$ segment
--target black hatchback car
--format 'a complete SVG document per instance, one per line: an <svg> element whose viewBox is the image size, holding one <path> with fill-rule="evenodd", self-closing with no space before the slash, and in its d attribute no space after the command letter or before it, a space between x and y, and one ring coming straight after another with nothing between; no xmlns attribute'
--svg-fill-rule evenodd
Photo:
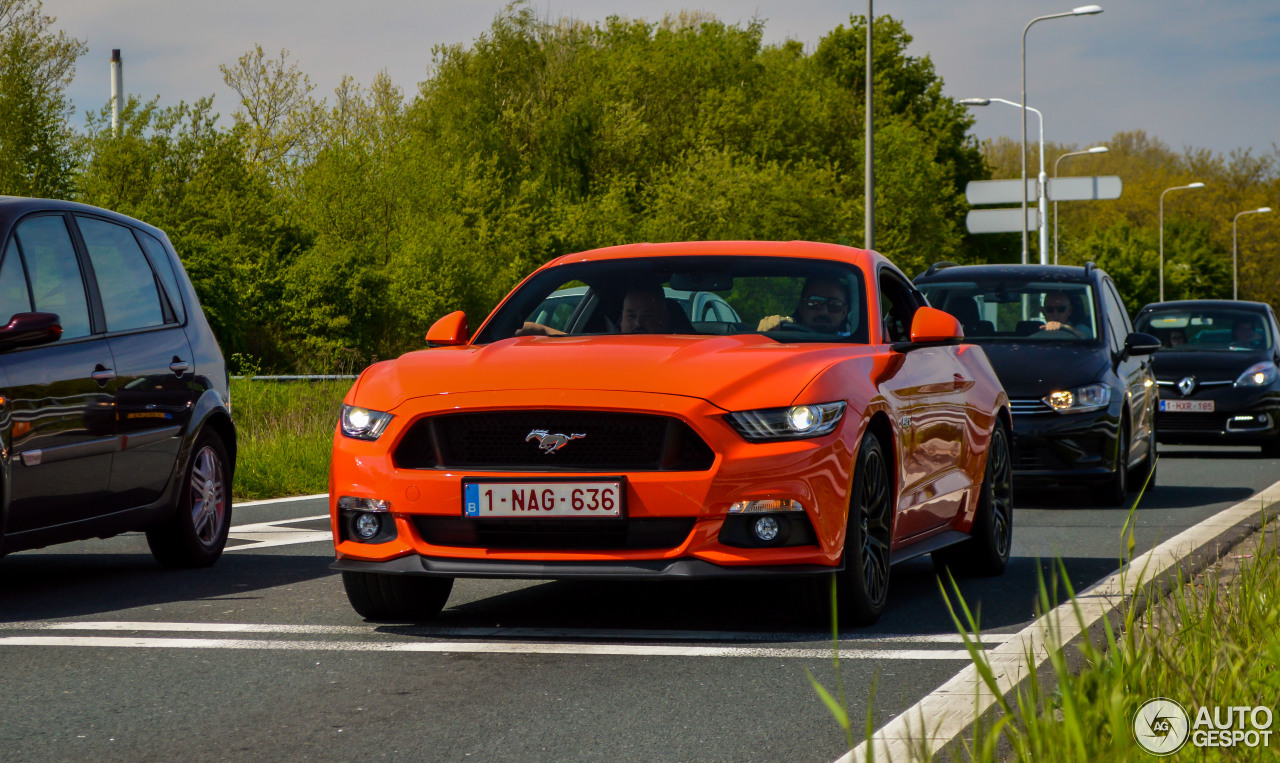
<svg viewBox="0 0 1280 763"><path fill-rule="evenodd" d="M965 340L982 346L1009 396L1013 415L1013 471L1021 483L1087 484L1096 503L1113 506L1124 502L1131 480L1145 480L1154 467L1156 448L1154 417L1158 394L1148 356L1160 346L1157 338L1135 332L1112 279L1091 263L1083 267L1023 265L956 266L940 262L914 280L931 304L954 315L964 327Z"/></svg>
<svg viewBox="0 0 1280 763"><path fill-rule="evenodd" d="M1161 397L1156 419L1157 436L1161 442L1197 444L1226 444L1259 445L1267 456L1280 456L1280 347L1276 339L1280 335L1274 310L1265 303L1224 300L1199 300L1156 303L1145 306L1137 316L1137 327L1161 339L1162 347L1152 358Z"/></svg>
<svg viewBox="0 0 1280 763"><path fill-rule="evenodd" d="M231 512L230 492L236 448L225 362L191 285L166 235L152 226L95 207L58 201L0 196L0 321L0 441L0 555L62 542L144 529L154 557L165 566L191 567L213 564L226 544Z"/></svg>

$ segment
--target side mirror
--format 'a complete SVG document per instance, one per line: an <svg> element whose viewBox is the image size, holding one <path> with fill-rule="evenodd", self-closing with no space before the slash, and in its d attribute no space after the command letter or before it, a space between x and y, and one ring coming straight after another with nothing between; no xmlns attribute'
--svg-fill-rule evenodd
<svg viewBox="0 0 1280 763"><path fill-rule="evenodd" d="M4 350L56 342L63 334L59 315L51 313L29 312L12 315L8 323L0 328L0 350Z"/></svg>
<svg viewBox="0 0 1280 763"><path fill-rule="evenodd" d="M942 343L958 341L964 337L963 329L959 321L952 315L944 311L927 306L918 308L913 318L911 328L911 342L915 344Z"/></svg>
<svg viewBox="0 0 1280 763"><path fill-rule="evenodd" d="M1136 332L1128 335L1124 343L1125 353L1130 356L1150 355L1160 349L1162 345L1161 341L1155 336L1149 334Z"/></svg>
<svg viewBox="0 0 1280 763"><path fill-rule="evenodd" d="M470 336L466 317L464 311L455 311L440 319L432 325L425 337L428 344L432 346L453 346L465 344Z"/></svg>

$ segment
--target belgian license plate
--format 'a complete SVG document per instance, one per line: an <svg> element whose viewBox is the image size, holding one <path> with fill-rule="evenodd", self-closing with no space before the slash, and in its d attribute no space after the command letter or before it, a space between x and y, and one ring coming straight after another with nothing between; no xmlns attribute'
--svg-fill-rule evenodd
<svg viewBox="0 0 1280 763"><path fill-rule="evenodd" d="M468 518L535 518L622 517L623 490L621 481L594 482L464 482L464 516Z"/></svg>
<svg viewBox="0 0 1280 763"><path fill-rule="evenodd" d="M1186 412L1209 413L1214 412L1214 400L1199 401L1177 400L1159 400L1159 410L1170 412Z"/></svg>

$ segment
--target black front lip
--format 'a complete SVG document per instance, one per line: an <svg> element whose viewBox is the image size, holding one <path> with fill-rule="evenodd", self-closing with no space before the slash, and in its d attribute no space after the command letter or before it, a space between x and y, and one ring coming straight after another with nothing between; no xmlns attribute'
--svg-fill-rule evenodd
<svg viewBox="0 0 1280 763"><path fill-rule="evenodd" d="M684 580L703 579L739 579L811 576L841 571L844 566L797 565L726 567L695 559L570 562L531 562L527 561L451 559L410 555L382 562L338 559L329 567L338 571L459 578L522 579Z"/></svg>
<svg viewBox="0 0 1280 763"><path fill-rule="evenodd" d="M1070 481L1090 482L1108 479L1115 473L1114 456L1118 434L1119 411L1112 412L1109 408L1092 412L1065 414L1021 414L1013 416L1013 471L1018 481L1052 483Z"/></svg>

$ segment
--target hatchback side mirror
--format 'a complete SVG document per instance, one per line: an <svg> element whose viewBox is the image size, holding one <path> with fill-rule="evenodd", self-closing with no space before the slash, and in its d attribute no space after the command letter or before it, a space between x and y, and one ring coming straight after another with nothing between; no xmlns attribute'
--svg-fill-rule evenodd
<svg viewBox="0 0 1280 763"><path fill-rule="evenodd" d="M432 325L425 337L428 344L432 346L454 346L464 344L469 340L469 329L464 311L455 311L440 319Z"/></svg>
<svg viewBox="0 0 1280 763"><path fill-rule="evenodd" d="M38 312L28 312L13 315L8 323L0 328L0 350L5 350L54 342L61 338L62 330L58 314Z"/></svg>
<svg viewBox="0 0 1280 763"><path fill-rule="evenodd" d="M1149 355L1160 349L1162 345L1161 341L1155 336L1149 334L1136 332L1128 335L1125 340L1124 346L1126 355L1131 356Z"/></svg>

